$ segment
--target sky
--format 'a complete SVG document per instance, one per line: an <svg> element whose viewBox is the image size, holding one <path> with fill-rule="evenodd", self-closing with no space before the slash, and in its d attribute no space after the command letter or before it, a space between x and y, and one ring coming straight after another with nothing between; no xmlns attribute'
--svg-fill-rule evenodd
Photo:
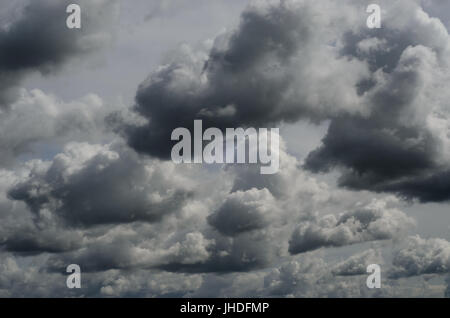
<svg viewBox="0 0 450 318"><path fill-rule="evenodd" d="M0 0L0 297L445 297L450 295L450 89L450 2L443 0L380 0L381 29L368 29L366 7L376 1L244 0L88 0ZM280 128L279 169L276 174L261 175L259 164L175 164L171 159L171 132L178 127L190 128L195 120L201 119L205 128ZM66 7L73 2L81 7L82 29L68 29ZM366 284L368 264L381 265L381 288L369 289ZM81 288L68 289L66 267L76 263L81 268Z"/></svg>

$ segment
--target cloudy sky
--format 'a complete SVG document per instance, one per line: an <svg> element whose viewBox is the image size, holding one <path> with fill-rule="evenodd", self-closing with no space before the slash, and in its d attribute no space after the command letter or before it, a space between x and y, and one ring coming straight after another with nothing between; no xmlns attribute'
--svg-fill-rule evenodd
<svg viewBox="0 0 450 318"><path fill-rule="evenodd" d="M450 2L446 0L380 0L382 29L368 29L366 7L375 1L351 0L146 0L0 0L0 297L450 297ZM257 164L224 165L176 164L170 160L171 132L178 127L192 127L194 119L202 119L205 127L280 127L279 173L263 176ZM66 7L73 2L81 6L82 28L78 30L66 28ZM82 289L66 288L66 266L77 263L81 268ZM381 289L366 288L367 264L381 265Z"/></svg>

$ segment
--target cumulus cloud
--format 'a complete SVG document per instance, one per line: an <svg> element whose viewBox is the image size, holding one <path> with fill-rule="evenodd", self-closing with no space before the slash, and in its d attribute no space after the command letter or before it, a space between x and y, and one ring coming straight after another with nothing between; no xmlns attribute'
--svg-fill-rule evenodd
<svg viewBox="0 0 450 318"><path fill-rule="evenodd" d="M369 74L365 64L355 59L339 58L339 50L328 42L334 37L326 31L332 22L319 14L320 10L341 11L330 2L323 6L309 2L284 1L274 6L263 2L250 6L242 15L239 27L216 38L212 47L203 51L195 51L186 46L175 60L157 69L140 85L136 97L135 112L148 120L147 124L138 126L126 125L121 128L130 145L139 151L163 158L168 158L172 144L170 136L173 129L179 127L192 128L194 119L202 119L205 127L217 127L222 129L227 127L258 126L266 127L282 121L292 122L304 116L320 118L346 112L361 112L360 99L354 86ZM321 90L326 85L327 90Z"/></svg>
<svg viewBox="0 0 450 318"><path fill-rule="evenodd" d="M140 220L153 222L158 220L168 213L175 213L190 196L190 190L181 185L173 184L173 177L169 178L168 173L173 165L169 163L163 164L158 168L157 164L148 166L140 162L138 156L125 148L110 146L92 145L85 143L71 143L66 146L64 152L55 156L52 162L38 162L26 180L15 185L9 192L9 197L15 200L25 202L31 210L37 215L48 209L55 212L63 220L68 224L87 226L101 224L132 222Z"/></svg>
<svg viewBox="0 0 450 318"><path fill-rule="evenodd" d="M327 297L336 298L345 297L349 298L372 297L391 297L398 288L387 279L383 280L383 287L380 289L368 289L365 284L366 276L359 276L353 272L349 275L336 276L334 270L338 265L327 262L321 257L314 255L314 256L298 258L294 260L284 262L264 275L264 288L258 291L262 295L280 297ZM414 295L415 290L411 287L409 294ZM360 256L356 255L350 258L357 258Z"/></svg>
<svg viewBox="0 0 450 318"><path fill-rule="evenodd" d="M84 239L82 231L74 229L69 229L62 227L60 223L47 211L43 211L40 218L36 219L24 203L12 202L7 196L8 189L25 177L33 165L32 161L22 168L14 171L0 170L0 187L1 191L0 200L0 246L7 251L19 253L26 255L45 253L58 253L76 249L82 246Z"/></svg>
<svg viewBox="0 0 450 318"><path fill-rule="evenodd" d="M390 274L391 277L395 278L413 276L427 274L437 274L448 273L450 269L450 244L447 240L436 238L421 238L419 235L409 237L405 246L395 252L393 260L393 268Z"/></svg>
<svg viewBox="0 0 450 318"><path fill-rule="evenodd" d="M424 201L444 201L448 199L449 144L448 135L448 93L444 83L448 82L450 39L446 28L439 19L430 17L417 1L381 2L385 13L383 28L378 30L368 29L360 12L365 10L363 3L357 4L353 1L316 3L304 1L278 1L253 3L242 13L240 26L217 37L210 47L196 52L185 45L180 54L154 72L138 88L134 111L146 121L139 125L124 124L117 129L127 138L129 145L140 152L167 159L173 144L170 137L172 130L178 127L192 129L194 119L202 119L205 127L229 127L268 126L305 119L315 121L330 120L330 126L321 146L309 154L304 167L316 173L338 168L341 173L340 185L354 189L396 193L406 198ZM328 12L326 17L319 12Z"/></svg>
<svg viewBox="0 0 450 318"><path fill-rule="evenodd" d="M117 1L113 2L103 0L89 1L65 1L44 0L40 1L27 1L22 7L18 14L11 14L8 21L3 21L0 30L0 81L1 85L0 96L0 105L7 107L17 96L16 92L17 86L25 75L31 72L38 72L45 75L55 72L72 59L99 48L110 41L112 36L110 28L117 15ZM83 27L79 30L71 30L66 27L66 7L72 3L78 3L83 9Z"/></svg>
<svg viewBox="0 0 450 318"><path fill-rule="evenodd" d="M67 142L80 141L103 142L112 139L112 135L108 136L108 128L104 121L105 116L114 108L110 105L106 106L103 100L95 94L90 94L76 100L65 102L53 95L47 94L40 90L36 89L29 91L22 88L20 96L10 107L10 111L0 116L0 166L10 166L16 163L16 159L21 156L34 155L39 148L48 148L57 149Z"/></svg>
<svg viewBox="0 0 450 318"><path fill-rule="evenodd" d="M449 169L448 152L448 90L443 87L448 83L450 38L444 25L437 19L429 17L416 2L396 1L394 5L382 4L389 9L383 28L375 32L364 30L355 33L349 32L343 37L342 55L366 62L373 73L361 87L361 93L370 110L370 115L347 114L331 121L328 132L319 148L309 154L304 167L312 171L329 171L336 167L342 172L338 184L353 189L363 189L378 192L392 192L408 199L418 199L423 202L448 200L448 173ZM414 34L407 32L412 28L418 30Z"/></svg>
<svg viewBox="0 0 450 318"><path fill-rule="evenodd" d="M414 220L398 209L388 207L387 200L378 200L374 199L372 202L355 210L343 213L337 217L332 214L324 216L315 220L314 222L308 221L301 223L292 234L289 244L289 250L291 254L296 254L311 251L323 247L336 247L369 241L393 239L397 237L409 229L415 224Z"/></svg>
<svg viewBox="0 0 450 318"><path fill-rule="evenodd" d="M96 273L92 280L95 281L95 288L90 291L90 295L98 295L102 297L184 297L189 295L200 288L203 282L203 277L198 274L193 274L189 275L176 273L161 272L155 271L149 275L149 271L145 270L129 272L123 272L115 270L111 270L104 273Z"/></svg>
<svg viewBox="0 0 450 318"><path fill-rule="evenodd" d="M364 251L365 242L400 239L416 223L389 198L369 192L392 192L406 198L427 201L447 201L450 146L447 84L449 61L448 31L438 19L430 18L440 14L419 1L383 1L383 30L367 30L364 1L261 1L252 3L242 14L240 24L209 41L199 51L182 44L179 54L167 55L167 64L160 66L138 87L133 111L113 108L95 93L68 102L39 90L13 90L28 73L48 74L109 41L108 21L116 9L115 3L100 0L80 3L89 10L81 32L73 33L56 27L64 20L54 18L66 2L40 1L39 5L26 1L15 18L0 14L0 83L9 80L0 90L0 101L9 108L0 117L0 296L33 295L92 296L218 296L349 297L419 295L423 290L399 286L398 278L448 272L447 240L410 237L405 248L394 253L393 267L380 290L367 290L365 283L366 266L370 263L385 264L380 250L388 241ZM205 127L267 127L307 120L329 128L320 146L303 161L290 155L286 145L281 139L279 173L261 176L259 165L176 165L169 161L172 129L180 127L192 128L193 119L202 119ZM77 292L65 288L64 269L73 262L82 266L84 290ZM150 18L171 13L174 1L155 2ZM341 174L337 184L350 189L335 189L332 176L314 175L335 170ZM40 159L28 160L26 156L40 147L49 148ZM40 24L45 35L31 39L30 34ZM107 130L112 123L126 141ZM22 54L12 55L20 47L37 55Z"/></svg>
<svg viewBox="0 0 450 318"><path fill-rule="evenodd" d="M65 268L58 273L47 273L46 268L46 258L35 260L33 264L28 264L18 261L12 254L2 253L0 260L0 297L53 297L57 295L61 297L156 297L160 296L171 297L181 297L186 296L200 288L204 278L200 275L190 275L144 270L129 271L109 270L93 273L86 272L82 273L82 289L67 289Z"/></svg>
<svg viewBox="0 0 450 318"><path fill-rule="evenodd" d="M193 265L203 264L210 256L208 247L215 242L205 239L201 233L197 232L192 232L187 234L179 241L173 243L168 240L162 243L154 244L158 242L140 231L133 230L137 233L125 235L125 233L116 236L111 240L106 240L101 237L97 237L93 238L81 248L76 251L62 254L53 255L48 261L48 268L52 271L61 271L67 263L73 262L80 265L85 272L100 272L113 269L124 270L149 269L161 267L168 264ZM142 234L142 238L137 240L137 234Z"/></svg>
<svg viewBox="0 0 450 318"><path fill-rule="evenodd" d="M280 168L279 173L272 175L260 175L259 165L227 165L223 167L223 173L230 177L230 184L215 201L210 203L208 212L205 216L207 222L201 230L207 239L215 242L207 248L210 256L206 262L197 264L183 264L175 262L161 266L161 269L178 272L220 272L247 271L270 266L280 258L288 255L288 245L289 235L298 221L311 218L315 209L321 208L325 209L329 206L338 202L342 195L341 191L333 191L323 182L318 181L300 169L298 159L288 154L282 145L279 151L280 159Z"/></svg>
<svg viewBox="0 0 450 318"><path fill-rule="evenodd" d="M366 275L367 273L367 266L371 264L377 264L379 265L383 263L383 259L379 250L370 249L360 253L353 255L346 260L336 265L332 270L333 274L341 276Z"/></svg>
<svg viewBox="0 0 450 318"><path fill-rule="evenodd" d="M277 214L277 207L274 198L267 189L259 190L254 188L245 192L240 191L231 193L224 204L220 208L220 209L210 216L209 219L210 224L224 234L233 236L235 234L262 228L268 226L271 217Z"/></svg>

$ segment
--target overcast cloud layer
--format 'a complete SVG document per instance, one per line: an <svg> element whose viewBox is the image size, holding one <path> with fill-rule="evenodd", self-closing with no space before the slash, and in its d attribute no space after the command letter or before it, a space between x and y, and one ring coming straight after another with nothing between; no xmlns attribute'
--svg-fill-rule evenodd
<svg viewBox="0 0 450 318"><path fill-rule="evenodd" d="M371 1L296 0L276 1L193 1L192 5L179 1L95 1L22 0L13 4L0 3L0 297L55 296L114 297L370 297L449 296L450 235L435 228L450 221L450 216L437 210L447 210L450 197L450 8L445 0L379 1L382 11L382 29L368 29L366 7ZM193 129L194 119L203 119L203 128L280 127L279 173L261 176L259 165L246 164L208 165L174 164L170 159L172 130L178 127ZM66 5L77 2L82 7L82 30L70 30L65 27ZM382 289L366 288L366 266L378 263L382 269ZM82 273L82 289L67 289L65 267L79 263ZM100 77L116 84L108 90L98 81ZM219 18L212 26L205 12ZM84 93L67 100L67 91ZM182 37L184 43L171 43L170 39ZM60 91L63 82L73 85ZM129 91L129 83L140 83ZM206 37L197 35L209 29ZM153 49L163 47L157 55Z"/></svg>

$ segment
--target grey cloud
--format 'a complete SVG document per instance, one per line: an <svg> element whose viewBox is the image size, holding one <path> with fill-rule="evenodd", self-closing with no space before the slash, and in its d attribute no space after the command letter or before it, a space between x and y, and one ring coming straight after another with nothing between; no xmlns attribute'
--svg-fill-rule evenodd
<svg viewBox="0 0 450 318"><path fill-rule="evenodd" d="M365 267L368 262L381 262L377 250L362 251L368 241L398 239L414 224L413 219L389 203L385 198L355 207L352 202L377 194L339 190L301 169L301 163L282 146L280 150L280 172L275 175L260 175L258 165L229 165L221 169L205 169L196 165L176 166L170 162L148 159L117 141L107 145L71 143L51 160L30 160L11 171L0 169L0 296L43 295L102 297L213 296L238 297L356 297L422 295L423 290L411 284L401 286L396 278L448 272L447 240L412 238L410 246L395 255L392 279L385 277L382 290L367 290L365 283ZM174 62L161 67L138 89L134 116L127 118L123 127L128 143L140 152L167 159L171 128L190 125L195 117L203 119L206 126L224 127L269 125L306 119L315 121L330 120L330 127L322 147L308 157L306 165L313 173L337 168L343 173L339 183L345 187L382 192L387 191L425 201L442 201L448 196L448 118L445 89L446 35L437 20L429 20L412 1L400 15L386 3L396 22L380 31L364 29L364 6L353 7L355 2L287 1L266 6L254 5L247 9L238 28L215 39L214 45L203 52L195 52L184 45ZM39 91L29 91L11 105L11 111L0 119L1 163L6 164L33 147L38 139L51 144L77 140L101 143L103 123L103 102L94 95L67 104ZM79 293L65 288L64 269L71 262L82 266L84 289ZM69 60L62 58L23 70L18 67L14 74L24 74L30 71L53 72ZM357 253L339 264L335 261L349 251ZM319 248L353 245L339 250ZM417 32L405 32L412 24Z"/></svg>
<svg viewBox="0 0 450 318"><path fill-rule="evenodd" d="M203 282L203 277L200 275L189 275L177 273L172 273L156 271L149 274L149 270L142 270L132 272L108 271L106 275L102 273L96 273L94 278L97 288L92 290L92 296L109 297L186 297L199 288Z"/></svg>
<svg viewBox="0 0 450 318"><path fill-rule="evenodd" d="M148 168L139 159L137 155L119 145L115 150L107 146L91 145L84 143L74 143L66 146L65 152L57 155L51 163L43 163L43 167L33 170L28 179L15 185L9 192L9 197L15 200L25 202L36 215L43 209L50 209L64 221L68 224L79 226L90 226L100 224L131 222L142 220L152 222L158 221L165 215L176 212L191 195L191 191L187 189L182 185L178 186L172 183L164 171L164 166Z"/></svg>
<svg viewBox="0 0 450 318"><path fill-rule="evenodd" d="M299 168L299 164L296 158L288 154L282 145L279 150L280 160L280 170L278 174L268 176L260 174L258 165L225 165L223 172L230 177L231 184L228 188L223 190L223 195L216 198L209 207L208 213L205 217L207 223L201 230L206 239L214 241L207 249L211 256L203 263L193 264L183 264L176 262L160 265L161 269L177 272L217 272L226 273L235 271L244 272L270 266L279 258L288 255L287 242L295 224L300 220L310 219L314 210L321 207L325 208L334 200L338 201L341 196L340 191L332 191L325 183L319 182Z"/></svg>
<svg viewBox="0 0 450 318"><path fill-rule="evenodd" d="M304 166L312 172L327 171L337 168L341 172L340 185L352 189L395 193L406 198L424 201L446 201L448 187L445 177L439 177L450 169L447 156L450 143L445 132L448 126L448 94L443 86L448 80L449 37L446 28L438 19L430 18L417 2L399 0L395 2L383 1L382 5L385 13L383 29L370 31L365 24L364 15L357 13L365 7L352 1L345 1L338 6L332 2L319 3L284 1L279 3L250 5L242 15L239 27L216 38L211 48L195 51L185 46L180 54L154 72L138 87L134 111L146 121L139 125L119 124L117 128L126 138L130 146L140 152L167 159L174 142L170 140L172 129L179 127L192 128L194 119L202 119L205 127L268 126L305 119L315 121L330 120L330 127L321 147L310 153ZM330 12L326 20L317 13L323 10ZM438 127L432 123L443 118L445 122ZM426 188L438 178L439 186Z"/></svg>
<svg viewBox="0 0 450 318"><path fill-rule="evenodd" d="M283 295L284 296L298 296L302 295L304 297L315 290L314 286L317 284L321 276L325 275L326 271L326 263L320 258L315 257L301 260L300 261L294 260L286 263L274 269L264 277L264 285L269 295L279 296Z"/></svg>
<svg viewBox="0 0 450 318"><path fill-rule="evenodd" d="M267 189L260 190L252 189L245 192L238 191L238 192L231 193L220 209L208 217L209 223L222 233L226 235L233 235L244 232L263 228L269 225L271 215L277 214L277 207L274 199Z"/></svg>
<svg viewBox="0 0 450 318"><path fill-rule="evenodd" d="M340 297L395 297L396 293L413 297L419 296L423 293L422 286L409 285L407 289L397 285L395 280L384 278L381 289L368 289L366 285L366 276L357 275L337 276L331 271L338 265L333 262L328 262L320 255L315 254L282 261L277 265L268 270L263 270L241 273L226 274L221 276L205 275L202 281L202 285L190 296L199 297L295 297L301 298L316 297L329 297L333 298ZM432 295L440 296L439 290Z"/></svg>
<svg viewBox="0 0 450 318"><path fill-rule="evenodd" d="M42 0L27 2L14 20L5 22L0 32L0 82L2 87L0 91L0 105L7 106L16 98L16 87L27 73L36 72L46 75L54 72L71 59L92 51L100 47L111 40L111 23L116 15L118 5L114 2L101 0L89 1L82 0L78 1L69 1ZM66 21L67 17L66 8L70 3L78 3L83 9L83 24L81 30L71 30L66 27Z"/></svg>
<svg viewBox="0 0 450 318"><path fill-rule="evenodd" d="M274 237L268 233L260 231L242 233L235 237L225 237L221 235L215 235L207 236L209 240L214 240L214 244L208 250L210 257L204 262L192 264L184 264L178 261L168 263L157 266L160 269L173 272L198 273L218 273L245 272L266 267L273 263L277 256L277 247L279 243L274 242Z"/></svg>
<svg viewBox="0 0 450 318"><path fill-rule="evenodd" d="M336 168L341 172L339 185L358 190L362 189L378 192L391 192L408 199L418 199L423 202L448 200L448 140L446 132L448 128L448 97L443 85L448 79L449 36L445 28L439 20L430 18L416 3L399 1L391 5L385 4L389 8L383 29L375 32L365 31L358 33L345 35L342 54L350 58L356 58L367 63L373 72L360 91L371 113L363 116L350 114L333 119L320 147L309 154L305 164L306 168L314 172L327 171ZM405 31L415 27L416 32L412 33ZM402 14L395 14L401 10Z"/></svg>
<svg viewBox="0 0 450 318"><path fill-rule="evenodd" d="M62 229L44 230L39 230L35 228L25 228L23 227L15 229L21 232L9 236L5 241L0 241L0 245L4 246L7 251L24 254L37 254L46 252L47 253L60 253L78 249L82 246L83 238L80 233L61 230Z"/></svg>
<svg viewBox="0 0 450 318"><path fill-rule="evenodd" d="M25 168L12 171L0 170L0 188L2 192L0 196L0 249L24 255L34 255L44 253L60 253L78 249L83 245L84 239L82 231L64 228L52 215L45 211L38 217L32 214L24 203L11 201L5 196L9 188L21 180L27 172L29 168Z"/></svg>
<svg viewBox="0 0 450 318"><path fill-rule="evenodd" d="M359 99L355 86L368 72L366 65L356 60L338 59L339 51L331 46L323 50L321 41L334 38L325 31L330 22L316 14L322 7L308 2L282 2L278 5L259 4L250 7L242 14L239 28L216 38L212 48L197 52L185 47L178 58L154 71L148 79L139 86L136 96L135 112L147 120L147 125L124 125L118 129L126 136L130 145L138 151L162 158L168 158L173 144L170 137L173 129L179 127L192 128L194 119L202 119L205 127L217 127L222 129L226 127L269 126L283 121L292 122L304 117L317 119L345 112L363 112L357 105ZM325 91L318 91L324 84L329 88ZM344 68L347 76L342 79ZM324 77L322 71L328 73Z"/></svg>
<svg viewBox="0 0 450 318"><path fill-rule="evenodd" d="M383 260L379 250L370 249L368 250L357 254L350 257L346 260L336 265L332 270L334 275L344 276L363 275L367 275L367 266L370 264L377 264L379 265L383 263Z"/></svg>
<svg viewBox="0 0 450 318"><path fill-rule="evenodd" d="M58 273L54 272L50 273L46 270L48 260L44 257L36 259L32 264L18 261L12 254L2 253L0 259L0 297L51 297L94 297L181 297L186 296L201 286L203 279L201 275L189 275L156 271L142 270L129 271L109 270L94 273L82 272L82 289L68 289L66 285L67 272L65 273L66 263Z"/></svg>
<svg viewBox="0 0 450 318"><path fill-rule="evenodd" d="M334 276L331 270L334 266L320 257L316 255L284 262L270 271L269 273L264 276L264 289L258 292L263 296L288 297L319 297L340 298L344 297L348 298L373 297L392 297L394 287L389 280L383 280L383 288L379 289L368 289L365 282L366 278L363 276Z"/></svg>
<svg viewBox="0 0 450 318"><path fill-rule="evenodd" d="M389 208L386 200L373 200L372 202L356 210L344 213L337 217L334 215L327 215L322 217L314 222L308 221L301 223L293 233L289 242L289 250L291 254L305 253L323 247L336 247L369 241L393 239L397 237L412 227L415 223L414 219L409 217L401 211L395 208Z"/></svg>
<svg viewBox="0 0 450 318"><path fill-rule="evenodd" d="M159 268L169 264L189 265L198 266L207 261L210 256L209 246L214 244L214 241L208 240L199 232L192 232L185 235L183 239L170 245L166 244L162 244L158 246L151 246L156 242L146 237L142 238L136 242L132 238L118 237L112 241L105 242L98 238L93 239L91 243L76 251L68 253L55 255L49 259L49 269L53 271L60 271L67 262L74 262L78 264L87 272L100 272L112 269L127 270ZM140 234L145 237L145 232Z"/></svg>
<svg viewBox="0 0 450 318"><path fill-rule="evenodd" d="M104 122L104 117L116 106L108 105L98 96L94 94L87 95L79 99L67 102L63 102L53 95L47 94L37 89L29 91L22 89L20 96L10 107L10 111L0 116L0 166L11 166L15 163L17 158L23 155L35 155L40 146L58 148L67 142L79 141L102 142L112 139L112 133L109 133L108 128Z"/></svg>
<svg viewBox="0 0 450 318"><path fill-rule="evenodd" d="M396 251L392 262L393 268L389 275L393 278L407 277L428 274L437 274L448 273L450 269L450 244L447 240L436 238L422 238L417 235L408 237L406 244Z"/></svg>

